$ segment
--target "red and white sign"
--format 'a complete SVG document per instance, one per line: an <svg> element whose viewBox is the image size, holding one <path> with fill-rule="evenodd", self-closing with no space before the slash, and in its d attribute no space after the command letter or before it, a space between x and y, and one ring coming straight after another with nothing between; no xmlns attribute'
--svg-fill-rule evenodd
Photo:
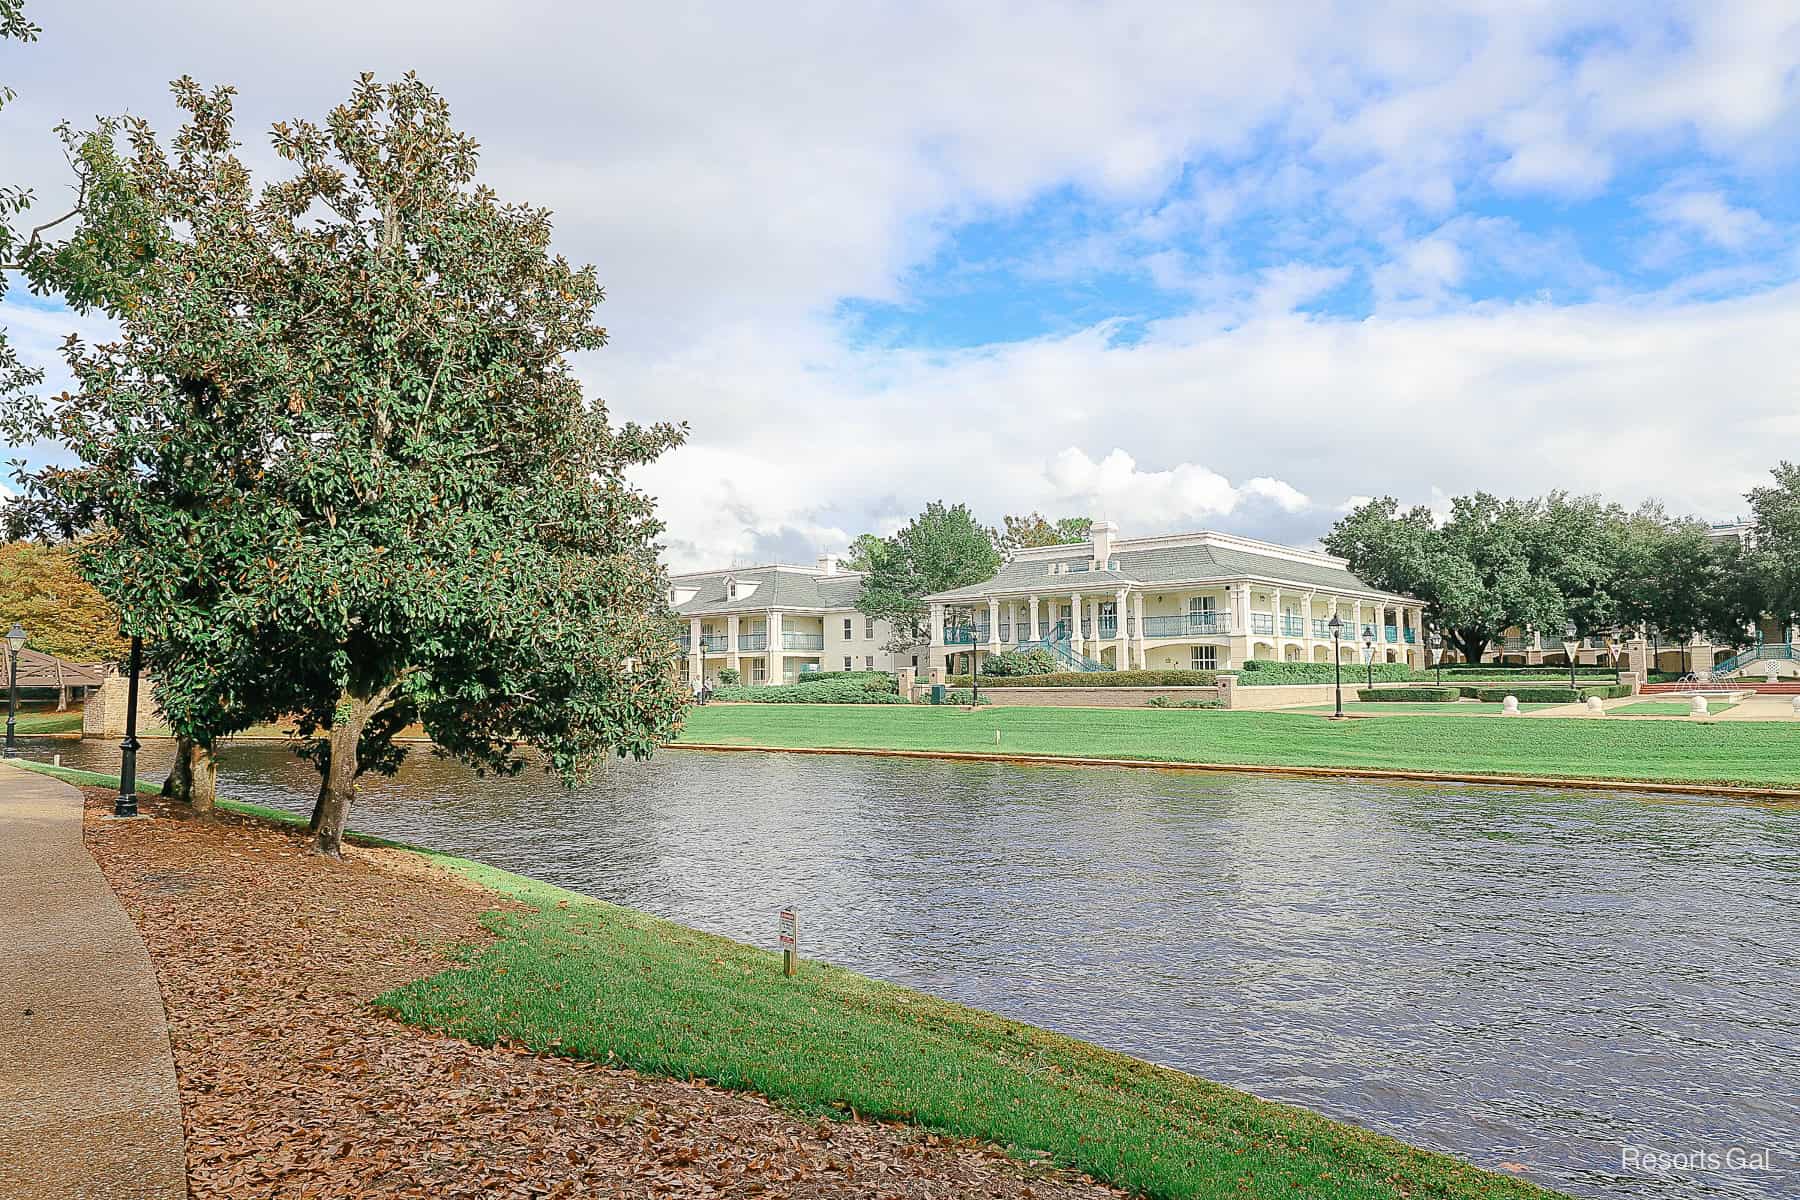
<svg viewBox="0 0 1800 1200"><path fill-rule="evenodd" d="M779 915L778 934L781 947L785 950L797 953L798 946L797 937L797 912L791 908L781 910Z"/></svg>

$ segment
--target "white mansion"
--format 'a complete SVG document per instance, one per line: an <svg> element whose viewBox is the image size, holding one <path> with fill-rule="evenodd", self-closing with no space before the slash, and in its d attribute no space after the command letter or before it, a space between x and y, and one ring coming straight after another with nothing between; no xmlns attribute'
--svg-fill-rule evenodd
<svg viewBox="0 0 1800 1200"><path fill-rule="evenodd" d="M1312 662L1332 661L1332 617L1338 617L1345 663L1361 663L1365 645L1371 647L1376 661L1425 665L1420 602L1373 588L1353 575L1342 558L1211 531L1119 540L1116 524L1096 520L1090 541L1019 551L991 580L925 597L931 608L930 665L962 672L976 656L1024 644L1044 644L1070 669L1236 668L1249 658Z"/></svg>

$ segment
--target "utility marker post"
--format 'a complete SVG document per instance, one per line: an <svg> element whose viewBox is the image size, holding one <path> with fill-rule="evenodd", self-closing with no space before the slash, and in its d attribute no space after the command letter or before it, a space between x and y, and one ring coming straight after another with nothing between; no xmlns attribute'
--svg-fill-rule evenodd
<svg viewBox="0 0 1800 1200"><path fill-rule="evenodd" d="M792 906L782 909L779 915L778 935L783 957L783 975L791 979L796 973L798 955L797 912Z"/></svg>

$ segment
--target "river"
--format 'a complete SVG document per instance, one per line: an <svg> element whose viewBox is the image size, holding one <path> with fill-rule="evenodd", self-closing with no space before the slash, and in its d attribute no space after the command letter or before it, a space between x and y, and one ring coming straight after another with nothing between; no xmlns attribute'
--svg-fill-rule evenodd
<svg viewBox="0 0 1800 1200"><path fill-rule="evenodd" d="M394 780L366 780L351 825L494 864L744 941L773 945L777 909L799 907L803 953L1323 1112L1491 1167L1519 1163L1533 1180L1594 1197L1800 1196L1800 810L1663 796L867 758L667 751L648 764L611 762L592 783L569 793L540 773L495 780L417 752ZM279 745L240 743L222 754L220 794L303 811L316 787L310 768ZM1773 1150L1775 1171L1625 1167L1627 1145L1669 1153ZM115 744L27 739L26 755L117 773ZM166 771L168 743L147 745L139 769L151 779Z"/></svg>

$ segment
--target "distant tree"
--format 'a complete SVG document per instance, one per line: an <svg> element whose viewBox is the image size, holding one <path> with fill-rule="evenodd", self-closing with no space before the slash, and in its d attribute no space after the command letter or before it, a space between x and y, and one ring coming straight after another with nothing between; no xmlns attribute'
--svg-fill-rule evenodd
<svg viewBox="0 0 1800 1200"><path fill-rule="evenodd" d="M1772 482L1748 492L1753 524L1750 546L1741 558L1744 571L1761 583L1763 611L1788 624L1800 623L1800 466L1783 460L1772 472Z"/></svg>
<svg viewBox="0 0 1800 1200"><path fill-rule="evenodd" d="M1010 554L1023 549L1081 542L1090 536L1092 520L1086 517L1067 517L1051 522L1037 511L1022 515L1008 515L1003 518L1003 527L999 539L999 547L1003 554Z"/></svg>
<svg viewBox="0 0 1800 1200"><path fill-rule="evenodd" d="M74 550L68 546L50 546L29 542L12 542L0 547L0 622L21 621L27 629L30 647L69 661L89 663L116 661L121 657L125 645L119 635L119 616L98 590L78 573Z"/></svg>
<svg viewBox="0 0 1800 1200"><path fill-rule="evenodd" d="M963 586L989 578L997 572L1002 562L994 531L979 524L964 504L948 507L941 502L931 502L920 515L875 550L856 608L869 617L889 621L893 632L889 648L898 649L927 640L928 607L920 599L926 595Z"/></svg>
<svg viewBox="0 0 1800 1200"><path fill-rule="evenodd" d="M205 92L185 78L173 90L188 119L170 155L141 119L103 128L81 146L96 188L61 261L105 279L127 267L138 274L129 293L104 288L99 299L122 328L117 342L66 352L79 390L50 402L35 431L64 442L80 465L43 474L37 484L103 527L83 552L83 570L154 653L159 699L176 730L202 745L258 722L292 717L321 776L315 848L336 856L359 775L396 769L404 753L393 736L417 720L443 752L485 770L517 772L526 745L569 781L610 753L645 756L677 728L684 701L660 573L654 506L625 476L681 440L675 426L612 428L601 405L585 400L565 356L606 342L592 315L603 295L592 273L550 253L550 217L475 186L476 144L451 127L446 103L413 76L386 86L366 76L325 124L276 124L273 149L297 171L257 191L234 149L230 89ZM129 135L130 156L114 153L114 128Z"/></svg>
<svg viewBox="0 0 1800 1200"><path fill-rule="evenodd" d="M34 198L28 189L0 180L0 300L4 299L10 274L29 271L42 230L21 234L13 228L13 219L28 210ZM0 325L0 396L16 395L37 386L42 381L42 372L21 363L7 338L5 328ZM0 0L0 42L12 40L28 43L36 40L40 29L25 18L23 0ZM0 83L0 109L10 102L17 93L10 87Z"/></svg>
<svg viewBox="0 0 1800 1200"><path fill-rule="evenodd" d="M1476 662L1508 627L1558 630L1568 612L1564 599L1542 569L1541 550L1547 539L1539 524L1541 504L1503 499L1479 493L1453 499L1449 518L1440 525L1424 505L1403 512L1391 496L1368 501L1338 521L1322 541L1329 551L1347 559L1354 574L1378 587L1421 600L1425 617L1467 661Z"/></svg>
<svg viewBox="0 0 1800 1200"><path fill-rule="evenodd" d="M866 573L872 569L875 558L884 545L883 539L873 533L863 533L851 542L844 564L847 570Z"/></svg>

